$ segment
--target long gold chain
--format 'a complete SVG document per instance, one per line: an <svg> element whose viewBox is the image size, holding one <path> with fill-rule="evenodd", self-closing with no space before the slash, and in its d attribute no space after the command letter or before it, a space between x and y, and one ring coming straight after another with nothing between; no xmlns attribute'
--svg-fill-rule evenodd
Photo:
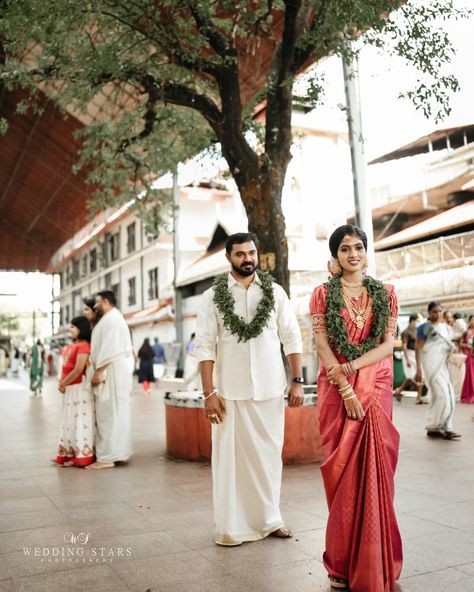
<svg viewBox="0 0 474 592"><path fill-rule="evenodd" d="M371 299L366 289L361 282L355 283L349 283L341 277L341 285L344 302L349 313L349 315L352 321L359 329L363 328L370 312L371 308Z"/></svg>

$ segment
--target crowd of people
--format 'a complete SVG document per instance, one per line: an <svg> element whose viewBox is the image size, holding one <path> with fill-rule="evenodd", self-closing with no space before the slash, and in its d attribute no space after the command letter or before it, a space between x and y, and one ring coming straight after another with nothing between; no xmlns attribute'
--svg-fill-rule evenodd
<svg viewBox="0 0 474 592"><path fill-rule="evenodd" d="M410 315L408 327L401 334L403 354L404 381L394 392L396 398L400 401L402 397L402 390L413 385L417 390L416 404L429 404L428 415L427 434L432 437L443 437L447 439L455 439L461 437L452 431L452 421L456 400L465 403L474 403L474 315L469 316L467 323L460 313L453 313L447 309L443 312L441 303L433 301L429 304L427 312L428 316L425 322L419 323L419 315Z"/></svg>

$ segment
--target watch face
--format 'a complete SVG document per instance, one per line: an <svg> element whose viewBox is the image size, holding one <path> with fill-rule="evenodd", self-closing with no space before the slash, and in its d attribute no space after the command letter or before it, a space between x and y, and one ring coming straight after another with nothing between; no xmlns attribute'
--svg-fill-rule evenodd
<svg viewBox="0 0 474 592"><path fill-rule="evenodd" d="M293 382L300 383L304 383L304 379L301 377L295 377L297 378L293 378Z"/></svg>

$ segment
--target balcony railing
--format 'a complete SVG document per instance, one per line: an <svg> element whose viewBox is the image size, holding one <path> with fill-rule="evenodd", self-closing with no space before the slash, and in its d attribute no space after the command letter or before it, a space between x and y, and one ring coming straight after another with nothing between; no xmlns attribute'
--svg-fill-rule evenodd
<svg viewBox="0 0 474 592"><path fill-rule="evenodd" d="M428 273L441 270L462 267L474 264L474 230L464 233L423 242L413 245L376 253L377 277L382 280L392 279Z"/></svg>

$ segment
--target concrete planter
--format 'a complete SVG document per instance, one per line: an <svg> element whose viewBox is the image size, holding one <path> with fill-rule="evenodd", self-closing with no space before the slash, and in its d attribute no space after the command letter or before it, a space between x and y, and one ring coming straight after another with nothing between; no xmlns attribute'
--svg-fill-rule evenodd
<svg viewBox="0 0 474 592"><path fill-rule="evenodd" d="M191 461L210 461L211 455L211 426L204 414L204 398L200 391L181 392L167 393L164 398L165 406L167 453L169 457L179 459ZM319 427L319 411L316 394L305 394L305 402L301 408L285 408L285 429L284 444L282 456L284 464L306 464L323 461L324 457L320 440Z"/></svg>

